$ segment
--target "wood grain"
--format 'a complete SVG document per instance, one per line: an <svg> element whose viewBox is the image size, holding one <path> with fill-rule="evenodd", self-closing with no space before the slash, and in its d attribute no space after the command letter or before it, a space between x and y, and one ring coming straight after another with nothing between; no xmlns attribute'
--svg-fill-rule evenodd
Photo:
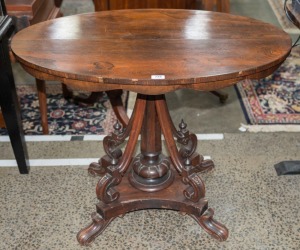
<svg viewBox="0 0 300 250"><path fill-rule="evenodd" d="M231 85L242 79L251 78L259 78L267 76L283 62L290 52L291 46L291 40L288 34L273 26L250 18L221 13L189 10L172 10L148 9L146 10L124 10L93 13L61 18L32 26L18 33L12 41L12 49L18 59L28 72L38 78L46 80L56 80L91 91L98 91L122 88L147 94L165 93L180 88L190 88L200 90L212 90ZM151 75L165 75L165 80L152 80Z"/></svg>
<svg viewBox="0 0 300 250"><path fill-rule="evenodd" d="M197 0L173 0L169 1L165 0L164 1L158 0L93 0L95 5L95 10L97 11L110 10L131 9L155 8L165 8L186 9L196 9L197 4Z"/></svg>

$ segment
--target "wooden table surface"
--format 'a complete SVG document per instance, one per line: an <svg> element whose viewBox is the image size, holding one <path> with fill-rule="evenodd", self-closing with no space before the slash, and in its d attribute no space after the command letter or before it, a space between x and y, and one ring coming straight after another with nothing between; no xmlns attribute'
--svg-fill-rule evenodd
<svg viewBox="0 0 300 250"><path fill-rule="evenodd" d="M291 47L291 39L285 32L271 25L250 18L221 13L191 10L176 10L147 9L143 10L129 10L107 11L65 17L34 25L16 34L12 42L12 49L18 59L26 70L37 78L47 80L58 80L70 85L91 91L99 91L115 89L124 89L146 94L160 94L183 88L190 88L198 90L212 90L228 86L246 78L262 78L272 73L285 59L289 55ZM162 76L166 79L152 79L155 75Z"/></svg>

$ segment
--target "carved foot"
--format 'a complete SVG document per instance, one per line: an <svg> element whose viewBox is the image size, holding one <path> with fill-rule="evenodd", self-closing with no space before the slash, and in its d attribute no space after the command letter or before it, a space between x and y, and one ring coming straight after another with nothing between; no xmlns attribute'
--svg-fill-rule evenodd
<svg viewBox="0 0 300 250"><path fill-rule="evenodd" d="M106 174L107 166L108 168L111 164L112 166L113 160L107 155L106 155L101 158L100 159L98 162L94 162L89 165L88 172L91 176L96 177L94 176L99 176L101 177L105 175Z"/></svg>
<svg viewBox="0 0 300 250"><path fill-rule="evenodd" d="M94 162L90 164L88 169L88 173L92 176L94 177L99 176L103 176L105 173L105 169L98 163Z"/></svg>
<svg viewBox="0 0 300 250"><path fill-rule="evenodd" d="M225 241L228 237L228 229L222 224L213 219L214 211L214 210L210 208L204 212L200 217L197 217L193 215L191 215L206 232L216 239L220 241Z"/></svg>
<svg viewBox="0 0 300 250"><path fill-rule="evenodd" d="M63 97L66 99L72 99L73 97L73 91L69 90L67 86L63 83L62 82L62 87Z"/></svg>
<svg viewBox="0 0 300 250"><path fill-rule="evenodd" d="M214 168L214 162L211 160L204 160L203 156L198 154L199 153L193 153L193 154L190 158L185 160L185 162L184 162L186 166L190 165L197 169L197 172L201 172L208 171Z"/></svg>
<svg viewBox="0 0 300 250"><path fill-rule="evenodd" d="M200 163L197 167L197 168L199 171L200 172L212 170L215 166L213 161L211 160L204 160L203 156L200 156L201 160L200 159Z"/></svg>
<svg viewBox="0 0 300 250"><path fill-rule="evenodd" d="M113 219L115 219L114 217L109 219L110 220L104 220L97 212L93 212L91 216L93 221L90 225L82 229L77 235L77 239L81 246L86 246L92 243L95 239L98 236L103 232Z"/></svg>

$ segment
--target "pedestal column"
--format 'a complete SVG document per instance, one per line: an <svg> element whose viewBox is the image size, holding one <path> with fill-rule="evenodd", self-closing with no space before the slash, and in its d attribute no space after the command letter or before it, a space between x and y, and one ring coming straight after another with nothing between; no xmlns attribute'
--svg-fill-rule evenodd
<svg viewBox="0 0 300 250"><path fill-rule="evenodd" d="M170 168L170 159L162 154L161 129L157 115L155 104L155 100L163 96L144 96L146 99L146 107L141 134L141 153L133 160L132 165L132 169L129 175L129 180L132 186L143 191L152 192L158 191L164 189L173 183L174 177Z"/></svg>

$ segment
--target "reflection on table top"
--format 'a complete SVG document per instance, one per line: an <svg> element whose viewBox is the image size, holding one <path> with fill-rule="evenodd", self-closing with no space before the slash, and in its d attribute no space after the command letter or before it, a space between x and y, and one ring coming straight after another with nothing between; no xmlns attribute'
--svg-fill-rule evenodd
<svg viewBox="0 0 300 250"><path fill-rule="evenodd" d="M101 90L117 88L122 88L151 94L170 91L180 88L191 88L203 90L209 90L227 86L245 78L258 78L266 76L271 73L283 62L290 52L291 42L290 38L286 33L271 25L253 19L221 13L187 10L172 10L148 9L146 10L127 10L98 12L61 18L32 26L18 33L13 39L12 48L17 57L28 72L43 79L56 79L89 90Z"/></svg>

